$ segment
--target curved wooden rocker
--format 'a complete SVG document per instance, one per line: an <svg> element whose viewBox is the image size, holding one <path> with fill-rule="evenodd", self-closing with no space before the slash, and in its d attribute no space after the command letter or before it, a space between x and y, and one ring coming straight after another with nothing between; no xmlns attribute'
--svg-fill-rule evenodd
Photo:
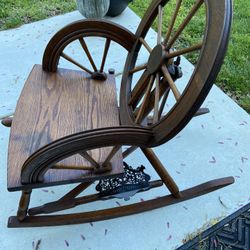
<svg viewBox="0 0 250 250"><path fill-rule="evenodd" d="M42 66L35 65L27 80L18 102L13 120L6 120L2 123L11 127L8 164L8 191L22 190L17 216L9 218L9 227L46 226L71 224L98 221L141 212L176 203L208 193L233 183L233 176L210 181L194 187L181 191L151 148L161 145L174 137L195 116L209 112L200 107L207 95L218 73L225 54L230 29L232 9L230 0L215 1L211 0L197 0L179 26L175 28L182 1L177 0L165 35L163 35L163 13L171 4L166 0L153 0L142 20L135 34L120 26L104 20L82 20L69 25L57 32L48 44L44 54ZM125 206L76 214L44 215L72 208L76 206L96 201L117 198L127 199L138 192L143 192L163 185L167 187L170 194L162 197ZM72 190L56 201L32 208L29 205L32 189L72 183L80 183ZM121 83L119 109L117 101L114 70L106 68L107 57L112 43L120 46L128 52ZM175 44L198 11L205 14L206 22L198 43L182 49ZM150 177L140 168L134 170L124 165L122 160L138 148L141 149L159 176L159 180L149 181ZM185 86L180 86L178 79L182 77L181 56L187 53L198 54L193 73ZM94 36L104 40L103 55L98 66L94 60L87 44ZM146 40L147 33L155 21L157 25L157 41L155 46L151 47ZM81 63L74 56L69 54L71 47L82 49L88 61L87 65ZM80 197L78 196L98 179L97 193ZM58 67L62 59L82 70L62 69ZM148 60L143 64L136 64L142 51L148 50Z"/></svg>

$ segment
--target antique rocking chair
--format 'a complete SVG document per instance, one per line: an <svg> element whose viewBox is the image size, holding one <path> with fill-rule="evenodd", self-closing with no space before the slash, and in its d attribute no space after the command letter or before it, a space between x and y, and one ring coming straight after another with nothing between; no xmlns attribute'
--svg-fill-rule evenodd
<svg viewBox="0 0 250 250"><path fill-rule="evenodd" d="M153 0L141 21L135 34L116 24L103 20L81 20L68 25L55 34L48 44L44 54L42 66L35 65L28 78L19 99L13 119L9 118L1 122L7 126L11 126L8 163L8 191L22 191L17 215L9 218L8 227L48 226L90 222L138 213L176 203L202 195L233 183L233 177L229 177L213 180L179 192L178 187L152 149L168 141L181 131L194 116L206 113L207 109L199 109L210 89L218 73L226 51L230 28L232 11L231 0L196 0L180 24L176 24L183 0L177 0L175 5L166 0ZM130 195L157 187L165 185L170 193L165 196L129 205L101 210L80 213L43 215L57 212L94 201L116 198L128 199ZM72 183L81 183L59 200L37 207L29 208L32 189ZM114 70L104 70L111 42L121 45L128 53L121 81L119 108L117 102ZM175 45L179 37L199 10L205 16L206 22L198 44L182 48ZM142 168L132 169L124 165L123 159L139 147L159 176L159 180L149 181L149 177ZM194 52L199 55L192 74L185 86L181 86L177 79L182 77L180 65L181 55ZM90 37L99 37L105 40L103 56L100 61L100 67L97 67L86 41ZM89 61L89 66L83 65L67 53L68 46L77 42ZM153 48L146 41L146 36L153 24L157 24L157 42ZM162 34L163 8L171 6L172 12L169 16L169 23L166 34ZM83 70L59 69L58 65L61 57ZM96 187L97 193L79 197L77 196L97 180L100 181ZM147 49L148 59L146 63L138 65L137 60L141 51ZM171 107L167 107L170 102L171 96L174 101ZM136 80L135 74L142 74Z"/></svg>

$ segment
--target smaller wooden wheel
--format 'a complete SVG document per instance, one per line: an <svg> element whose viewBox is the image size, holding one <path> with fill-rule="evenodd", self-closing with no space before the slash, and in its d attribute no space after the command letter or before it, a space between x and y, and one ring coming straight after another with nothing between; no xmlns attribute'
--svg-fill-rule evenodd
<svg viewBox="0 0 250 250"><path fill-rule="evenodd" d="M180 130L184 128L197 111L206 97L218 73L224 57L227 45L230 28L232 11L230 0L213 1L211 0L196 0L187 12L183 14L182 7L185 3L181 0L154 0L149 7L138 28L136 34L137 40L133 49L128 55L122 81L120 96L120 105L121 119L123 124L138 124L151 127L155 134L155 146L167 141L174 137ZM185 46L180 46L181 35L185 32L192 36L189 30L189 23L194 22L205 21L196 28L203 27L199 31L200 34L195 43ZM186 59L180 56L188 53L196 55L196 60L192 74L186 74L191 69L186 69L181 62ZM148 36L153 37L150 28L153 24L157 26L157 34L155 44L150 44L147 40ZM140 55L148 52L148 57L145 63L141 64ZM163 13L166 13L170 17L167 24L164 22ZM182 81L177 80L183 76L182 70L185 74ZM166 28L166 32L162 33L164 28ZM151 121L145 121L147 117Z"/></svg>
<svg viewBox="0 0 250 250"><path fill-rule="evenodd" d="M54 35L48 44L44 53L43 62L43 69L50 72L56 72L60 59L64 59L74 66L81 69L89 74L92 79L101 80L106 80L106 75L104 71L106 67L107 58L111 42L117 43L118 44L128 51L131 51L133 44L134 46L135 37L131 32L120 26L104 20L100 21L92 19L94 20L83 20L75 22L63 28ZM103 47L103 54L100 58L99 66L94 60L93 56L88 47L86 40L91 38L93 37L105 40ZM77 57L75 50L83 50L82 57L84 57L84 52L87 59L87 63L79 63L79 56Z"/></svg>

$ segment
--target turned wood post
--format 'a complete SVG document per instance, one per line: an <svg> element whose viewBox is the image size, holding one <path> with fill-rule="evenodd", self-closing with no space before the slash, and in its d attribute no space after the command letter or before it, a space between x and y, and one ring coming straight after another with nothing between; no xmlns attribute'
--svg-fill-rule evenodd
<svg viewBox="0 0 250 250"><path fill-rule="evenodd" d="M19 221L23 221L27 214L28 208L30 202L30 198L32 190L23 190L22 193L20 200L18 209L17 213L17 217Z"/></svg>

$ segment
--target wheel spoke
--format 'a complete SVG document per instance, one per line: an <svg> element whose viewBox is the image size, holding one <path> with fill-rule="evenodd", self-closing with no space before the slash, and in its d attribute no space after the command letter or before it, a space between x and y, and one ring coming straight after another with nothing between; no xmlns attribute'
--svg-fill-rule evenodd
<svg viewBox="0 0 250 250"><path fill-rule="evenodd" d="M132 74L147 68L147 64L142 64L135 67L135 68L129 71L129 74Z"/></svg>
<svg viewBox="0 0 250 250"><path fill-rule="evenodd" d="M151 91L149 99L148 104L145 109L144 114L142 119L143 121L145 117L154 109L155 99L155 91L157 90L153 89L155 90ZM163 96L167 88L169 88L169 87L165 78L164 78L160 81L159 88L159 99ZM140 109L141 105L135 110L135 116L137 116Z"/></svg>
<svg viewBox="0 0 250 250"><path fill-rule="evenodd" d="M166 103L170 90L170 88L168 87L165 92L160 106L159 111L159 120L160 118L161 117Z"/></svg>
<svg viewBox="0 0 250 250"><path fill-rule="evenodd" d="M72 58L70 57L66 54L62 52L61 55L63 58L77 66L83 70L89 73L89 74L93 74L93 72L77 62Z"/></svg>
<svg viewBox="0 0 250 250"><path fill-rule="evenodd" d="M151 75L147 88L142 104L139 109L138 114L135 120L135 123L140 124L142 120L145 110L149 100L151 90L154 82L155 76L153 75Z"/></svg>
<svg viewBox="0 0 250 250"><path fill-rule="evenodd" d="M158 7L158 27L157 40L157 44L160 44L162 39L162 16L163 14L162 7L160 4Z"/></svg>
<svg viewBox="0 0 250 250"><path fill-rule="evenodd" d="M100 165L93 159L91 155L89 155L86 151L84 152L78 153L87 160L96 168L100 168Z"/></svg>
<svg viewBox="0 0 250 250"><path fill-rule="evenodd" d="M160 80L160 76L158 72L156 75L155 93L155 96L154 111L153 123L156 123L159 119L159 111L158 113L159 109L158 111L159 105L159 100L160 96L159 98L160 93L159 88Z"/></svg>
<svg viewBox="0 0 250 250"><path fill-rule="evenodd" d="M163 74L167 81L174 95L176 100L177 100L177 102L180 97L180 93L177 88L168 71L166 66L164 64L161 69L162 69Z"/></svg>
<svg viewBox="0 0 250 250"><path fill-rule="evenodd" d="M139 40L142 44L148 51L150 54L152 50L152 49L145 40L141 37L140 36Z"/></svg>
<svg viewBox="0 0 250 250"><path fill-rule="evenodd" d="M167 55L167 59L176 57L182 55L186 53L189 53L194 51L199 50L201 49L203 44L202 43L198 43L200 44L197 44L193 46L179 50L175 51L172 52Z"/></svg>
<svg viewBox="0 0 250 250"><path fill-rule="evenodd" d="M136 146L132 146L128 148L122 153L123 159L124 159L132 153L139 147Z"/></svg>
<svg viewBox="0 0 250 250"><path fill-rule="evenodd" d="M94 70L94 71L98 71L96 66L90 53L87 46L86 41L85 43L84 38L79 38L79 41L88 58Z"/></svg>
<svg viewBox="0 0 250 250"><path fill-rule="evenodd" d="M107 56L111 41L109 38L107 38L105 44L103 56L100 69L100 72L104 72L103 71L105 64Z"/></svg>
<svg viewBox="0 0 250 250"><path fill-rule="evenodd" d="M131 105L136 106L142 97L146 90L146 87L148 83L150 76L144 71L140 78L133 89L131 93L131 97L129 101L129 105Z"/></svg>
<svg viewBox="0 0 250 250"><path fill-rule="evenodd" d="M189 22L198 10L202 4L203 4L204 0L197 0L188 14L175 33L168 43L166 49L169 50L172 46L176 40L188 24Z"/></svg>
<svg viewBox="0 0 250 250"><path fill-rule="evenodd" d="M115 145L117 146L114 146L105 160L103 164L103 166L104 166L110 162L114 155L118 152L121 147L120 145Z"/></svg>
<svg viewBox="0 0 250 250"><path fill-rule="evenodd" d="M86 170L91 171L92 169L92 171L96 168L92 166L72 166L60 165L56 165L51 168L53 169L58 169L62 170L63 169L78 170Z"/></svg>
<svg viewBox="0 0 250 250"><path fill-rule="evenodd" d="M164 44L167 44L168 41L172 32L177 16L182 2L182 0L177 0L176 2L176 6L172 17L170 23L166 36L164 40Z"/></svg>

